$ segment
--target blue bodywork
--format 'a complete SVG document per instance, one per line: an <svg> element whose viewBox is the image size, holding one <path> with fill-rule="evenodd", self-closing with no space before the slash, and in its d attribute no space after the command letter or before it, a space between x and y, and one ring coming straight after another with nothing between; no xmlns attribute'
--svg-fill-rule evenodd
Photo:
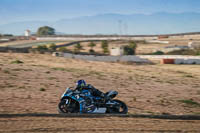
<svg viewBox="0 0 200 133"><path fill-rule="evenodd" d="M91 98L92 99L99 100L102 98L100 97L96 97L90 94L92 93L88 90L82 90L81 92L77 93L73 93L73 91L69 89L68 88L62 96L61 99L64 99L68 97L78 102L79 104L79 109L80 113L83 113L83 105L85 101L85 99L81 96L83 95L85 97Z"/></svg>

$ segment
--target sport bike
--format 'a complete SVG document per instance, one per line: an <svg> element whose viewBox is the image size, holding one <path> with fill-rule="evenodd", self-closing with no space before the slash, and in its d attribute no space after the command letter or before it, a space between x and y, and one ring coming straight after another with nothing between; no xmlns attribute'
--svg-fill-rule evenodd
<svg viewBox="0 0 200 133"><path fill-rule="evenodd" d="M114 99L118 94L118 92L116 91L110 91L106 93L105 94L105 98L94 96L91 94L90 90L84 90L80 91L71 89L72 88L67 88L66 90L61 97L60 101L58 105L58 109L59 113L106 113L123 114L127 114L128 110L128 108L126 104L120 100Z"/></svg>

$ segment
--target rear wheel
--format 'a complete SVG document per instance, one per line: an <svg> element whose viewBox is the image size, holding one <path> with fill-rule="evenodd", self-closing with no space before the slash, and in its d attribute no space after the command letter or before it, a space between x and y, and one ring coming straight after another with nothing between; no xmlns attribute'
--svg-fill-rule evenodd
<svg viewBox="0 0 200 133"><path fill-rule="evenodd" d="M79 111L79 103L78 102L74 100L69 98L70 99L65 99L61 100L59 104L58 105L58 112L61 113L78 113Z"/></svg>
<svg viewBox="0 0 200 133"><path fill-rule="evenodd" d="M128 113L128 109L127 105L123 102L119 100L115 99L117 100L113 100L113 102L116 102L116 105L113 107L108 109L107 112L108 113L122 114L127 114Z"/></svg>

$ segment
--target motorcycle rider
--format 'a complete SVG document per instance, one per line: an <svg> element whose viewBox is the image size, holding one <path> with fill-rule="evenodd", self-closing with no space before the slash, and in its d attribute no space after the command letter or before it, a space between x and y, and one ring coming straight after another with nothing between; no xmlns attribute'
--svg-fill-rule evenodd
<svg viewBox="0 0 200 133"><path fill-rule="evenodd" d="M102 92L97 89L91 85L89 84L85 84L87 83L83 80L79 80L76 82L76 86L75 89L79 91L81 91L85 89L89 90L93 96L97 96L101 97L105 99L106 97L106 95Z"/></svg>

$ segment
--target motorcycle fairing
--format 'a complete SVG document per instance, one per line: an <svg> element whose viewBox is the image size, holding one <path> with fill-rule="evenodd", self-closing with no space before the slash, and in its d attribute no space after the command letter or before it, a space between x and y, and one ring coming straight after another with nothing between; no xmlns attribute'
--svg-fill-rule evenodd
<svg viewBox="0 0 200 133"><path fill-rule="evenodd" d="M106 96L111 98L111 99L117 96L118 94L118 92L116 91L112 91L112 90L108 92L107 91Z"/></svg>

